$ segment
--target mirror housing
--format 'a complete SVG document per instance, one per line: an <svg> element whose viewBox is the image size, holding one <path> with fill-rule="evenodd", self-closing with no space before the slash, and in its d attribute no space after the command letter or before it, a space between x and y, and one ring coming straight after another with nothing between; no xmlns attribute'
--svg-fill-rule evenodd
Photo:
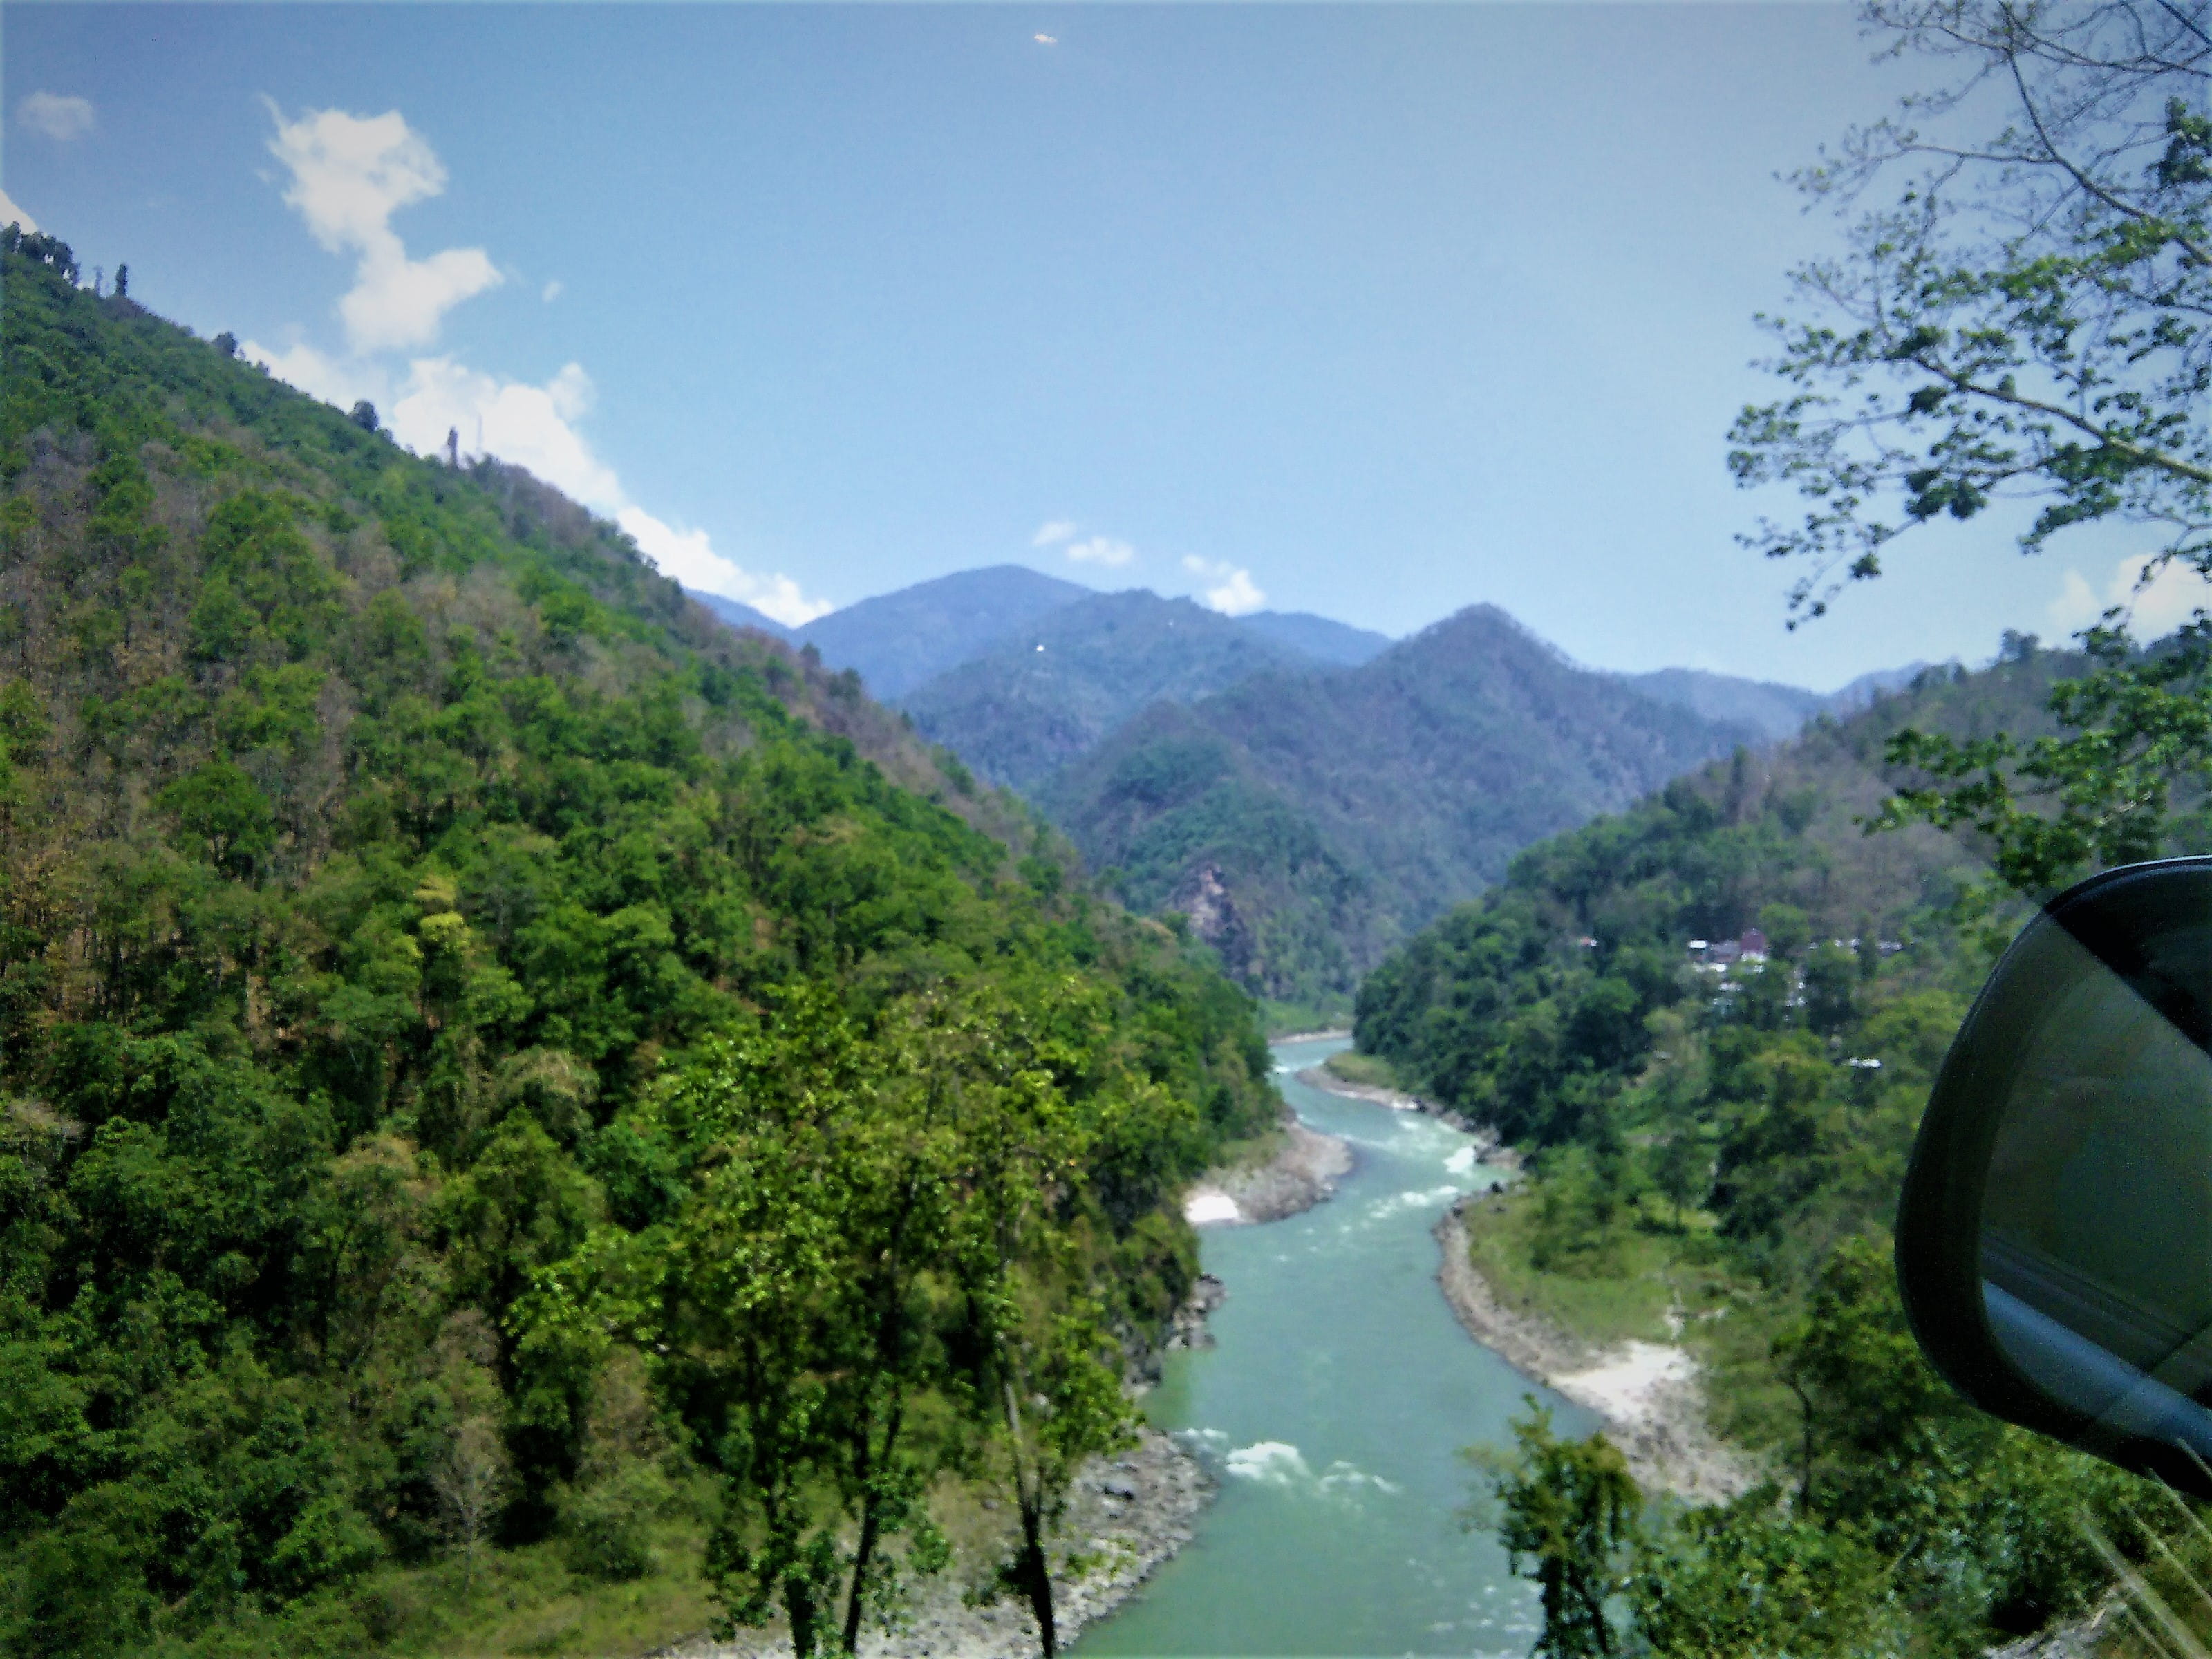
<svg viewBox="0 0 2212 1659"><path fill-rule="evenodd" d="M2115 868L2054 897L2025 927L1990 976L1941 1066L1908 1168L1896 1226L1897 1265L1906 1313L1923 1350L1941 1374L1983 1409L2205 1499L2212 1499L2212 858L2186 858Z"/></svg>

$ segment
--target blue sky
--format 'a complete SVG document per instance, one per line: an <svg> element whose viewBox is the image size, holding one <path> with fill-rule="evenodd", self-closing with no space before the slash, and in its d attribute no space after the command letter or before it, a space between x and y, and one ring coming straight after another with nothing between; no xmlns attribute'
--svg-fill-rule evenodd
<svg viewBox="0 0 2212 1659"><path fill-rule="evenodd" d="M1846 9L1819 5L1118 6L96 6L11 3L5 10L0 189L90 266L130 263L133 297L207 335L228 328L295 381L341 401L371 395L402 438L519 459L623 522L671 571L792 617L979 563L1022 562L1080 580L1318 612L1401 635L1480 599L1499 604L1583 662L1630 670L1684 663L1822 687L1905 659L1988 657L2006 626L2060 635L2093 616L2129 545L2109 537L2023 560L1998 522L1946 530L1796 635L1784 629L1785 573L1735 544L1760 508L1726 477L1723 434L1736 407L1767 392L1753 313L1787 306L1784 270L1836 236L1776 178L1911 84L1898 64L1873 64Z"/></svg>

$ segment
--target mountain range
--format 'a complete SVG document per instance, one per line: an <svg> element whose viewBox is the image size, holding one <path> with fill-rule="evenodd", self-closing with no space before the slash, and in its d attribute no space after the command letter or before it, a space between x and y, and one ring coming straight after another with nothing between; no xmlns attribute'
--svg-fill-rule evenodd
<svg viewBox="0 0 2212 1659"><path fill-rule="evenodd" d="M1706 671L1674 667L1621 677L1625 683L1654 699L1690 709L1705 718L1748 726L1766 742L1779 742L1795 736L1816 715L1851 715L1869 706L1877 696L1907 687L1928 664L1917 661L1901 667L1863 674L1835 692L1822 694L1779 683L1751 680Z"/></svg>
<svg viewBox="0 0 2212 1659"><path fill-rule="evenodd" d="M1020 792L1073 840L1105 885L1134 907L1179 915L1248 988L1279 1002L1322 1010L1342 1007L1359 976L1412 931L1498 880L1522 847L1627 802L1712 757L1789 738L1819 715L1850 712L1920 666L1867 676L1833 695L1689 668L1624 676L1582 668L1493 606L1474 605L1402 642L1312 614L1267 612L1234 617L1140 589L1106 594L1019 566L997 566L936 578L787 629L734 602L695 594L723 620L772 633L860 681L984 782Z"/></svg>
<svg viewBox="0 0 2212 1659"><path fill-rule="evenodd" d="M1277 1000L1322 1006L1348 996L1359 975L1412 930L1501 877L1514 854L1534 841L1628 802L1675 775L1747 741L1747 729L1650 698L1612 677L1578 668L1495 607L1480 605L1446 619L1355 669L1271 671L1186 705L1156 703L1036 791L1038 804L1133 906L1182 911L1243 983Z"/></svg>

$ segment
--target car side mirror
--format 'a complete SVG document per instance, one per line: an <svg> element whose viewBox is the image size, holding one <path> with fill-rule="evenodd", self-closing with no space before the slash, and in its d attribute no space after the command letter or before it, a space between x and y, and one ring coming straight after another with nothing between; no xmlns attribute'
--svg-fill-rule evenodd
<svg viewBox="0 0 2212 1659"><path fill-rule="evenodd" d="M1896 1231L1899 1277L1912 1330L1937 1370L1984 1409L2205 1498L2212 1498L2212 858L2189 858L2118 868L2082 882L2048 902L2002 957L1951 1046L1936 1079L1905 1180Z"/></svg>

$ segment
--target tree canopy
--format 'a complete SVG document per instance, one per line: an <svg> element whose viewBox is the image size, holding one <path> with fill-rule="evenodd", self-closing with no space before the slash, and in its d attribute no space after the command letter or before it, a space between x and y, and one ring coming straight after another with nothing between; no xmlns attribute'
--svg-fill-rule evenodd
<svg viewBox="0 0 2212 1659"><path fill-rule="evenodd" d="M1855 131L1797 180L1809 198L1852 208L1887 180L1900 179L1893 199L1861 213L1842 256L1805 263L1791 275L1805 314L1767 319L1782 349L1770 366L1791 388L1781 400L1746 409L1734 429L1731 465L1744 483L1790 483L1813 505L1796 526L1764 524L1750 542L1767 555L1806 562L1790 602L1801 617L1822 615L1842 584L1878 575L1887 544L1920 523L1974 518L2008 500L2038 503L2021 544L2033 551L2065 528L2107 519L2146 527L2152 568L2173 559L2212 570L2212 432L2206 398L2212 351L2203 331L2212 287L2212 124L2201 111L2212 52L2203 0L2119 0L2102 5L2014 3L2013 0L1872 0L1863 16L1892 53L1919 55L1942 77L1892 118Z"/></svg>
<svg viewBox="0 0 2212 1659"><path fill-rule="evenodd" d="M1195 1267L1173 1193L1224 1141L1265 1128L1279 1109L1251 1001L1164 927L1135 921L1067 880L1066 851L1019 804L943 771L898 720L777 643L714 623L622 535L510 466L441 465L125 301L79 289L64 246L15 234L6 243L0 522L0 1648L27 1655L342 1653L443 1646L525 1578L553 1597L657 1573L738 1622L781 1609L808 1649L850 1646L945 1555L927 1495L1016 1460L1042 1516L1066 1462L1112 1442L1124 1370L1145 1363ZM1008 1422L1007 1375L1048 1403Z"/></svg>

